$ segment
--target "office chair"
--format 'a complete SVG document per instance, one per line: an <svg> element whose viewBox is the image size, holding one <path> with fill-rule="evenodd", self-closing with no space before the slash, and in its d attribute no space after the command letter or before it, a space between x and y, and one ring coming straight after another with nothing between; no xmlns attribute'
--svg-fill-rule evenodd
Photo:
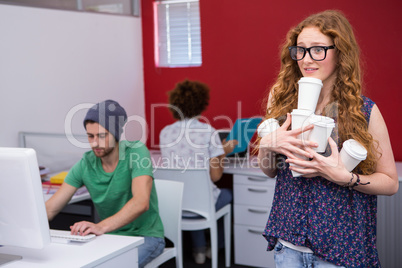
<svg viewBox="0 0 402 268"><path fill-rule="evenodd" d="M159 180L155 179L154 181L157 193L158 199L159 212L164 228L165 237L169 239L173 243L173 247L165 248L161 255L158 256L145 266L145 268L155 268L173 258L176 258L176 268L183 268L182 251L182 235L181 228L182 208L182 204L184 184L180 182L164 180Z"/></svg>
<svg viewBox="0 0 402 268"><path fill-rule="evenodd" d="M212 268L218 268L218 247L217 222L222 216L224 220L225 252L225 261L226 267L230 267L231 241L231 204L226 205L218 211L215 211L215 202L212 193L212 182L210 178L209 171L206 169L181 169L157 168L154 173L154 178L160 180L170 180L179 181L184 183L184 189L182 210L194 213L203 217L201 218L182 218L181 227L183 231L193 231L197 230L210 229L211 241Z"/></svg>

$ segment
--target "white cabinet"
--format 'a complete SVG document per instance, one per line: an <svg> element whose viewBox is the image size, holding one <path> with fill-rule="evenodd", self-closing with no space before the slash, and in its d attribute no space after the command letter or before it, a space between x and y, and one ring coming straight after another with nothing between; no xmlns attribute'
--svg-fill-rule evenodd
<svg viewBox="0 0 402 268"><path fill-rule="evenodd" d="M396 162L397 172L399 179L399 190L394 196L383 196L379 195L377 201L377 245L381 266L386 268L391 267L402 267L402 256L401 252L402 244L402 162Z"/></svg>
<svg viewBox="0 0 402 268"><path fill-rule="evenodd" d="M273 251L266 251L267 247L267 242L262 235L263 231L269 215L273 198L275 185L275 179L269 178L261 172L261 174L251 174L253 176L233 174L233 180L234 202L234 234L235 264L259 267L266 267L273 268L275 267Z"/></svg>

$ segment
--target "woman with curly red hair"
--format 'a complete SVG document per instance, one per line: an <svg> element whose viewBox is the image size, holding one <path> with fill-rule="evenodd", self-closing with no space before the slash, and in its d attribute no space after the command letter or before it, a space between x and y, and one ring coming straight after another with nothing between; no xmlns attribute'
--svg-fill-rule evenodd
<svg viewBox="0 0 402 268"><path fill-rule="evenodd" d="M359 49L351 25L340 11L327 10L310 16L288 32L286 40L281 51L281 67L277 80L270 90L265 118L277 118L282 127L260 139L258 158L260 167L266 175L277 178L274 198L269 218L263 234L268 242L268 250L274 250L276 267L380 267L376 246L376 195L394 195L398 189L398 179L392 150L385 122L376 104L368 98L362 95L362 87ZM290 130L292 119L290 113L297 108L298 97L297 82L302 77L322 79L323 85L318 101L315 113L333 118L337 124L331 135L326 152L321 154L315 152L316 143L299 139L301 133L311 130L314 126ZM366 160L361 162L351 173L347 170L339 155L343 142L349 139L354 139L364 146L368 153ZM293 178L291 170L304 175Z"/></svg>

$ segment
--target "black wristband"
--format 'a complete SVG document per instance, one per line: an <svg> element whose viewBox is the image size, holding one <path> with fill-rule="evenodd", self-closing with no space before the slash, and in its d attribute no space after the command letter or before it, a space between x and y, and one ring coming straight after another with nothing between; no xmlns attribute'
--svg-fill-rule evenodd
<svg viewBox="0 0 402 268"><path fill-rule="evenodd" d="M352 175L350 181L342 186L346 188L347 187L349 187L350 189L351 185L351 184L354 178L354 174L352 173L350 174Z"/></svg>
<svg viewBox="0 0 402 268"><path fill-rule="evenodd" d="M360 178L358 174L357 173L355 174L357 177L357 179L355 183L351 186L350 187L351 190L355 187L359 185L367 185L371 183L369 182L366 183L362 183L360 182ZM353 172L352 175L353 177Z"/></svg>

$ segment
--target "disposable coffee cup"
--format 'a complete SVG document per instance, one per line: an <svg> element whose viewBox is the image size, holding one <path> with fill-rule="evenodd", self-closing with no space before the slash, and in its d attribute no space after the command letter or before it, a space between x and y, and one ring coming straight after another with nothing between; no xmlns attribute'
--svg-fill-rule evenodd
<svg viewBox="0 0 402 268"><path fill-rule="evenodd" d="M344 142L342 148L340 152L340 156L343 163L347 170L350 172L362 161L366 159L367 155L367 151L360 143L353 139L349 139Z"/></svg>
<svg viewBox="0 0 402 268"><path fill-rule="evenodd" d="M312 148L315 152L321 153L325 152L328 142L328 139L330 136L335 125L334 121L332 118L323 116L315 115L309 118L310 123L314 125L314 128L307 134L306 135L308 136L308 140L314 142L318 143L318 147L314 148Z"/></svg>
<svg viewBox="0 0 402 268"><path fill-rule="evenodd" d="M304 175L296 171L292 170L291 169L292 176L295 177L303 176ZM307 157L296 154L295 155L297 157L305 160L309 159ZM300 167L294 164L290 163L289 165L291 166Z"/></svg>
<svg viewBox="0 0 402 268"><path fill-rule="evenodd" d="M257 131L258 135L262 138L263 137L274 131L280 127L279 124L278 120L277 120L274 118L270 118L265 120L258 126Z"/></svg>
<svg viewBox="0 0 402 268"><path fill-rule="evenodd" d="M307 77L302 77L298 82L298 109L307 110L315 112L318 100L323 84L321 80L319 79Z"/></svg>
<svg viewBox="0 0 402 268"><path fill-rule="evenodd" d="M309 118L313 115L313 111L307 110L297 109L293 109L293 110L291 113L292 119L291 128L292 130L300 128L302 128L302 129L310 124ZM302 134L297 137L301 139L303 140L307 140L307 133L302 133Z"/></svg>

